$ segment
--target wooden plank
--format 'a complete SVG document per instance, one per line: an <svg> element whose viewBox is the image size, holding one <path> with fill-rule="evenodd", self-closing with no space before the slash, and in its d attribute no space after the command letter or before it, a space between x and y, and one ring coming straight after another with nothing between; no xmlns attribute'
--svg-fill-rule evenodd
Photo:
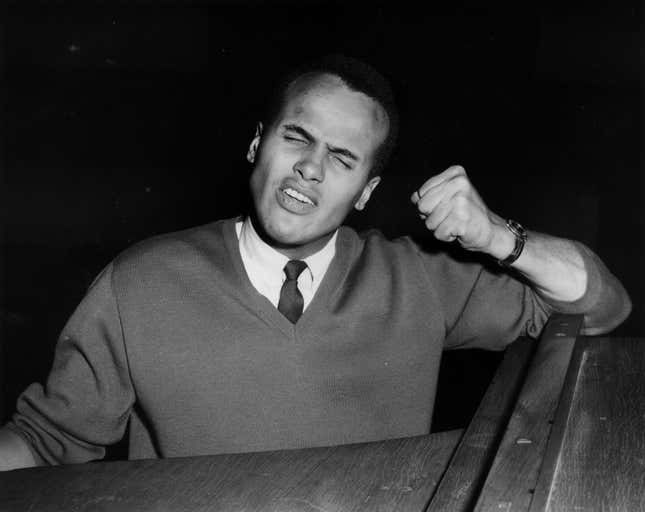
<svg viewBox="0 0 645 512"><path fill-rule="evenodd" d="M257 499L270 499L271 495L291 486L295 478L310 471L331 452L327 448L299 454L249 454L238 458L226 455L213 457L177 458L162 460L142 460L122 462L103 462L19 470L0 474L0 486L3 490L0 500L0 510L47 510L51 512L105 510L177 510L181 511L204 510L212 503L218 503L218 495L224 488L230 500L238 499L253 506ZM224 496L221 504L226 504L228 500Z"/></svg>
<svg viewBox="0 0 645 512"><path fill-rule="evenodd" d="M475 507L475 511L525 511L529 508L537 481L538 474L553 421L553 417L558 403L575 340L582 324L582 315L555 315L542 335L525 381L503 437Z"/></svg>
<svg viewBox="0 0 645 512"><path fill-rule="evenodd" d="M415 438L401 439L395 442L379 443L367 453L360 445L336 450L298 484L298 488L290 490L288 494L274 502L272 510L279 511L302 510L315 510L351 512L404 511L423 511L438 483L463 432L457 430ZM437 443L434 437L445 438L446 442Z"/></svg>
<svg viewBox="0 0 645 512"><path fill-rule="evenodd" d="M550 483L554 473L556 464L561 448L561 443L566 426L568 413L570 409L576 383L578 379L579 367L585 344L585 338L581 337L576 340L563 386L559 402L554 415L554 420L539 472L535 490L531 502L531 509L535 510L537 506L540 511L544 512L546 504L546 497L549 485L545 485L545 478Z"/></svg>
<svg viewBox="0 0 645 512"><path fill-rule="evenodd" d="M379 510L422 511L440 479L462 433L458 430L411 438L325 448L215 456L117 462L107 462L18 470L0 474L0 510L92 511L97 510L177 511L236 510L255 511L341 511Z"/></svg>
<svg viewBox="0 0 645 512"><path fill-rule="evenodd" d="M556 417L552 436L550 440L531 508L531 512L569 510L623 510L628 511L645 510L645 339L626 339L590 338L579 340Z"/></svg>
<svg viewBox="0 0 645 512"><path fill-rule="evenodd" d="M472 420L467 428L428 508L428 512L451 511L457 512L472 510L501 438L520 389L536 343L526 338L522 338L515 341L507 350Z"/></svg>

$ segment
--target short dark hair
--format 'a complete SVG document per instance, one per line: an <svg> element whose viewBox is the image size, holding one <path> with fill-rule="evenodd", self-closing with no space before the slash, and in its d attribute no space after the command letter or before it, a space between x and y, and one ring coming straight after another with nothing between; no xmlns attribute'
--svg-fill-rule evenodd
<svg viewBox="0 0 645 512"><path fill-rule="evenodd" d="M365 94L380 104L384 109L388 117L389 127L386 138L379 146L376 152L373 164L369 174L371 177L380 175L390 158L398 136L399 124L399 117L392 89L387 79L367 63L354 58L337 54L325 56L301 65L287 73L277 84L267 102L263 118L263 123L267 128L273 124L280 113L285 101L287 91L296 80L305 75L314 74L330 74L338 77L351 90Z"/></svg>

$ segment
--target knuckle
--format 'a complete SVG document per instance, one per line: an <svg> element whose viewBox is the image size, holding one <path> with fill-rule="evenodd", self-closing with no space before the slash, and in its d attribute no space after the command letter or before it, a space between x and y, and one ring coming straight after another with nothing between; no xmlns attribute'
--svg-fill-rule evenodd
<svg viewBox="0 0 645 512"><path fill-rule="evenodd" d="M467 197L463 194L456 194L453 199L453 203L455 211L460 214L466 213L469 205L469 201Z"/></svg>
<svg viewBox="0 0 645 512"><path fill-rule="evenodd" d="M469 180L467 176L463 175L459 175L454 178L455 183L458 187L461 190L465 190L469 189L471 185Z"/></svg>

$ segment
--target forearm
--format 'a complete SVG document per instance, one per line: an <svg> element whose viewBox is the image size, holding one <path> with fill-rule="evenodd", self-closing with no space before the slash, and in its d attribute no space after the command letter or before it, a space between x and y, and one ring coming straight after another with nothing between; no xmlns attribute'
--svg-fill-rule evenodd
<svg viewBox="0 0 645 512"><path fill-rule="evenodd" d="M589 276L582 256L576 246L572 241L551 236L536 232L530 232L523 251L520 256L511 266L527 278L532 284L534 289L543 297L551 301L573 302L582 298L586 291Z"/></svg>
<svg viewBox="0 0 645 512"><path fill-rule="evenodd" d="M622 322L631 312L631 302L624 288L593 252L580 243L536 232L529 232L528 239L520 256L510 267L523 275L531 284L535 291L558 311L585 314L584 333L593 335L609 331ZM502 220L494 219L496 239L491 255L499 259L505 258L511 251L515 242L513 234L505 228Z"/></svg>
<svg viewBox="0 0 645 512"><path fill-rule="evenodd" d="M4 471L9 470L36 466L37 462L27 444L21 437L7 428L0 428L0 471Z"/></svg>
<svg viewBox="0 0 645 512"><path fill-rule="evenodd" d="M526 277L531 283L534 289L543 297L550 300L566 302L572 302L581 298L586 291L588 275L582 256L576 246L572 241L536 232L530 232L521 254L511 267ZM505 221L494 214L493 219L493 235L491 243L486 252L496 259L503 260L511 253L515 244L515 237L505 226Z"/></svg>

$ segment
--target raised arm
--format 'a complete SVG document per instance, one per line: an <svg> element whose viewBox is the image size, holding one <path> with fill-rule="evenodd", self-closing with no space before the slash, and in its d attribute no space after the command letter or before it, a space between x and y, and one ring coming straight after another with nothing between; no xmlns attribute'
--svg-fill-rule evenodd
<svg viewBox="0 0 645 512"><path fill-rule="evenodd" d="M537 292L558 311L585 314L584 334L600 334L611 330L623 321L631 311L631 302L624 288L592 251L580 243L535 232L529 232L520 255L509 267L522 274ZM516 245L516 236L507 226L506 220L488 209L461 166L452 166L442 173L431 177L411 197L428 229L432 231L437 239L448 242L456 241L466 250L484 253L499 261L503 261L513 252Z"/></svg>

